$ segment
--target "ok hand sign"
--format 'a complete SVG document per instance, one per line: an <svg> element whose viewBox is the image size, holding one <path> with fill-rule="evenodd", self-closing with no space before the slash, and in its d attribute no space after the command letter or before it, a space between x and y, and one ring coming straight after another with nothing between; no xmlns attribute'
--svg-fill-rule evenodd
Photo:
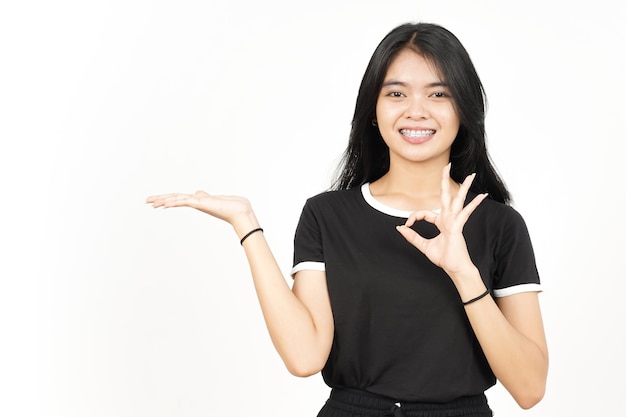
<svg viewBox="0 0 626 417"><path fill-rule="evenodd" d="M412 213L404 225L396 227L398 231L404 236L406 240L422 252L436 265L440 267L454 280L455 276L471 270L475 268L470 258L463 234L463 228L469 217L479 204L486 198L487 194L479 194L471 202L464 206L465 199L476 174L469 175L461 185L455 198L451 195L450 163L443 170L441 190L441 209L439 213L431 210L423 210ZM431 239L427 239L420 235L410 228L415 222L423 219L439 228L440 234Z"/></svg>

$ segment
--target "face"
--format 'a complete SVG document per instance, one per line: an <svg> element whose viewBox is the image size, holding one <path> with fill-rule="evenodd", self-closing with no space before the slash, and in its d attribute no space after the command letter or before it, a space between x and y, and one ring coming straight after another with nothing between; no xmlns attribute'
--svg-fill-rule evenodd
<svg viewBox="0 0 626 417"><path fill-rule="evenodd" d="M460 124L449 89L432 64L421 55L411 50L405 49L399 53L388 68L377 102L376 111L376 121L383 139L389 148L391 168L398 163L435 162L444 166L449 162L450 148L458 132Z"/></svg>

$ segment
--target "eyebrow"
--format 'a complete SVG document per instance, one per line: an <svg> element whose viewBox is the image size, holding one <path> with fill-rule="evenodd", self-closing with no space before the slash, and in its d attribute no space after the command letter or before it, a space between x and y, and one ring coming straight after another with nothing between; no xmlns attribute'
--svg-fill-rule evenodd
<svg viewBox="0 0 626 417"><path fill-rule="evenodd" d="M402 81L391 79L392 80L385 81L382 85L381 87L396 86L400 86L404 87L407 86L407 83ZM436 82L430 83L425 86L426 88L441 87L449 87L448 83L443 82L440 81Z"/></svg>

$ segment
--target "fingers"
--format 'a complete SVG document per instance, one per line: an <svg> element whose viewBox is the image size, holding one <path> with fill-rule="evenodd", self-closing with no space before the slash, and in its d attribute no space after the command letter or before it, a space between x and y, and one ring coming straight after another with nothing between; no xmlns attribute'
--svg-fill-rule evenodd
<svg viewBox="0 0 626 417"><path fill-rule="evenodd" d="M473 198L471 202L466 205L461 212L459 216L460 216L463 223L465 223L473 212L479 205L488 195L488 193L484 193L478 195Z"/></svg>
<svg viewBox="0 0 626 417"><path fill-rule="evenodd" d="M451 178L450 174L451 170L451 163L448 163L443 170L441 189L441 196L442 210L450 210L454 213L460 213L464 208L465 200L474 180L476 176L476 172L468 175L460 186L459 190L456 196L452 199L452 194L450 188Z"/></svg>
<svg viewBox="0 0 626 417"><path fill-rule="evenodd" d="M407 219L404 226L410 227L417 221L424 220L430 223L435 223L438 213L430 210L420 210L422 211L413 212Z"/></svg>
<svg viewBox="0 0 626 417"><path fill-rule="evenodd" d="M450 209L456 213L460 212L463 208L466 196L470 189L476 175L475 173L468 175L460 186L459 191L453 199L450 187L451 182L452 182L450 174L451 170L451 163L448 163L443 170L441 188L441 197L442 209Z"/></svg>
<svg viewBox="0 0 626 417"><path fill-rule="evenodd" d="M153 208L164 207L164 208L171 207L178 207L188 205L190 200L193 196L186 194L168 194L151 196L146 199L146 204L152 204Z"/></svg>
<svg viewBox="0 0 626 417"><path fill-rule="evenodd" d="M410 227L417 221L424 220L430 223L435 224L438 214L436 212L428 210L422 210L411 214L404 225L397 226L396 228L405 239L421 251L425 250L428 240L417 233Z"/></svg>
<svg viewBox="0 0 626 417"><path fill-rule="evenodd" d="M395 227L399 233L411 244L424 253L425 248L427 244L427 239L421 236L407 225L403 225Z"/></svg>
<svg viewBox="0 0 626 417"><path fill-rule="evenodd" d="M155 196L151 196L147 197L146 201L144 201L148 204L154 203L154 202L164 196L162 195L153 195Z"/></svg>
<svg viewBox="0 0 626 417"><path fill-rule="evenodd" d="M442 207L449 207L451 202L450 183L450 177L451 163L449 163L444 167L443 171L441 187L441 199Z"/></svg>
<svg viewBox="0 0 626 417"><path fill-rule="evenodd" d="M477 195L465 206L466 199L476 175L475 173L467 176L459 188L456 196L452 197L451 185L452 181L450 175L451 166L449 163L443 170L441 189L441 211L423 210L412 213L407 219L404 225L397 227L398 232L410 243L428 256L433 253L432 248L439 244L436 240L447 239L458 242L457 235L462 236L463 227L473 212L488 195L486 193ZM411 228L416 222L423 220L435 225L441 233L436 238L430 239L425 238Z"/></svg>
<svg viewBox="0 0 626 417"><path fill-rule="evenodd" d="M450 176L451 164L444 166L442 178L441 207L441 217L437 223L438 227L443 226L441 223L450 224L450 230L455 229L454 225L462 227L479 204L486 198L488 194L480 194L473 198L471 202L466 205L465 203L467 196L476 177L476 172L468 175L460 186L456 195L453 198L450 185L452 181ZM445 219L455 219L452 224Z"/></svg>
<svg viewBox="0 0 626 417"><path fill-rule="evenodd" d="M452 202L451 209L452 207L453 212L459 212L463 210L464 205L466 197L477 174L473 173L466 177L466 178L461 185L456 197Z"/></svg>

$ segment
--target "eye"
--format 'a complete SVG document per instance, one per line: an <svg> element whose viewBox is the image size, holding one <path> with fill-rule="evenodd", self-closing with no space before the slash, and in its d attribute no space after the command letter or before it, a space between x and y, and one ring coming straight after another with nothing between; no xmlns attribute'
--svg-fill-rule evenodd
<svg viewBox="0 0 626 417"><path fill-rule="evenodd" d="M400 92L396 91L393 91L388 93L388 96L396 98L400 98L404 96L404 94Z"/></svg>
<svg viewBox="0 0 626 417"><path fill-rule="evenodd" d="M448 93L439 91L441 92L433 92L435 93L431 94L431 97L438 98L449 98L450 96Z"/></svg>

